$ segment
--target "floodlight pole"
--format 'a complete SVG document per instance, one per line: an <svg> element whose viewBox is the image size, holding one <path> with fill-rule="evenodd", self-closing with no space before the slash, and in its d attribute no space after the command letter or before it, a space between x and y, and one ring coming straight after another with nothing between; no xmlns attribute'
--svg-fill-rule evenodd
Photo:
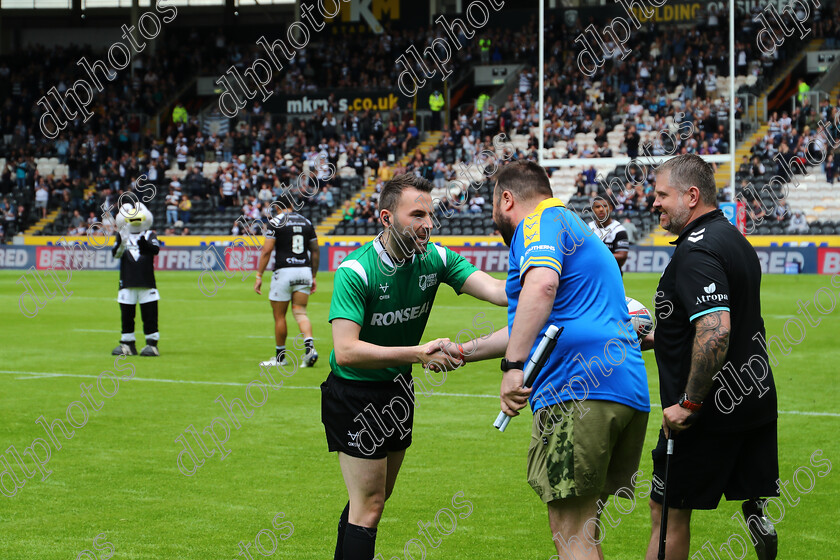
<svg viewBox="0 0 840 560"><path fill-rule="evenodd" d="M541 166L543 161L544 137L544 41L544 6L545 0L539 0L538 35L538 65L539 87L538 97L539 109L538 115L539 121L538 136L538 161Z"/></svg>
<svg viewBox="0 0 840 560"><path fill-rule="evenodd" d="M730 151L731 159L730 182L729 188L730 194L730 201L735 202L736 159L735 109L735 101L736 97L735 86L735 0L730 0L729 5L729 31L730 51L729 62L730 84Z"/></svg>

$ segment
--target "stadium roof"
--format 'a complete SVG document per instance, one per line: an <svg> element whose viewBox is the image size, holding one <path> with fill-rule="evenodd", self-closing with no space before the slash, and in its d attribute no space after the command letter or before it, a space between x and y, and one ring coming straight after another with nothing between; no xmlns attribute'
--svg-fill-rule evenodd
<svg viewBox="0 0 840 560"><path fill-rule="evenodd" d="M0 9L71 9L73 0L1 0ZM81 4L82 10L102 8L130 8L133 0L82 0ZM184 6L205 6L224 5L226 0L167 0L167 5ZM258 5L279 5L294 4L297 0L235 0L235 6ZM139 0L139 7L150 7L150 0Z"/></svg>

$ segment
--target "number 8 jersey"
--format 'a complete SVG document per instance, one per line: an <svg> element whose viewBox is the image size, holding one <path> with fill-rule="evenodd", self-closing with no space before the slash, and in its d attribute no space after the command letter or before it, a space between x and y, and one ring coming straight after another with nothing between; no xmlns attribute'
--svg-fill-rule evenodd
<svg viewBox="0 0 840 560"><path fill-rule="evenodd" d="M309 220L295 212L281 214L271 219L268 224L265 234L266 238L275 238L275 270L288 267L311 267L311 257L308 249L311 241L317 239L314 228Z"/></svg>

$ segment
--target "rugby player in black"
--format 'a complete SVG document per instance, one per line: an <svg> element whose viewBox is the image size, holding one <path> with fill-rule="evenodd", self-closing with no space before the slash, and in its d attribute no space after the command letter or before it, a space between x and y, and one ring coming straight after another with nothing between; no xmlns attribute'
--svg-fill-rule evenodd
<svg viewBox="0 0 840 560"><path fill-rule="evenodd" d="M616 260L620 270L623 266L627 258L629 250L629 237L625 228L616 220L612 218L611 214L613 207L610 200L598 197L592 202L592 210L596 219L589 222L588 225L608 247Z"/></svg>
<svg viewBox="0 0 840 560"><path fill-rule="evenodd" d="M653 451L654 477L664 480L666 436L675 437L667 483L668 507L667 560L688 560L692 509L716 509L722 494L729 500L746 500L742 507L747 523L742 536L755 546L759 560L771 560L776 557L777 535L772 523L765 517L763 496L778 496L777 397L765 341L765 330L760 308L760 263L753 247L716 207L716 189L712 168L697 155L684 154L664 163L657 171L654 207L660 214L660 225L677 236L675 253L661 278L656 296L656 328L653 342L659 373L663 426L657 447ZM655 484L651 495L652 533L646 560L657 559L663 486Z"/></svg>
<svg viewBox="0 0 840 560"><path fill-rule="evenodd" d="M282 211L268 222L265 234L265 242L260 255L254 289L261 296L262 275L268 265L272 251L276 255L269 296L275 321L275 358L260 364L267 366L286 365L286 342L287 332L286 313L291 299L293 315L304 337L305 355L300 361L300 367L312 367L318 359L318 354L314 347L312 327L306 311L309 296L315 289L315 279L319 265L319 247L314 228L309 220L288 208L284 201L276 201L271 206L280 206Z"/></svg>

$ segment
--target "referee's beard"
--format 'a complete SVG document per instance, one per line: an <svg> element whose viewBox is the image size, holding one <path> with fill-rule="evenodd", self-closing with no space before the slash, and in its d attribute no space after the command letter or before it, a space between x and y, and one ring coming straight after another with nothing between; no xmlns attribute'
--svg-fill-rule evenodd
<svg viewBox="0 0 840 560"><path fill-rule="evenodd" d="M691 215L691 208L681 203L679 206L668 211L660 207L660 224L663 229L671 233L679 235L688 223Z"/></svg>
<svg viewBox="0 0 840 560"><path fill-rule="evenodd" d="M417 254L421 255L425 253L427 249L427 245L430 238L430 229L422 225L415 229L409 225L405 225L400 222L394 214L391 214L391 222L390 227L386 227L385 231L388 237L386 244L389 253L399 260L404 260L412 255Z"/></svg>

